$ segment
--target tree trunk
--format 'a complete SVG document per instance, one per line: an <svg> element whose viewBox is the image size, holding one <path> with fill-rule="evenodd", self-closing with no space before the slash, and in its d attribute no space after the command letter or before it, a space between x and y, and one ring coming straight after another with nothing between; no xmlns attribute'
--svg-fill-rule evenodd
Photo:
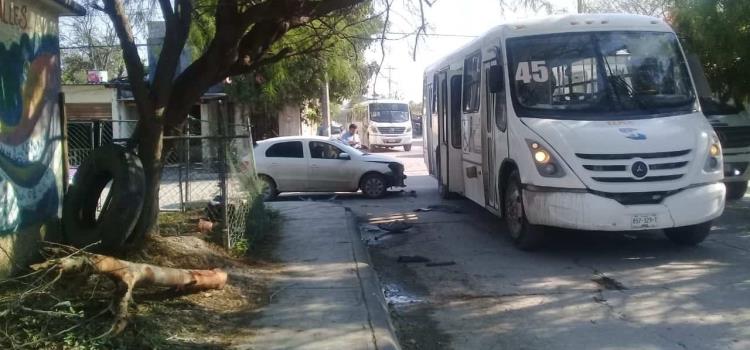
<svg viewBox="0 0 750 350"><path fill-rule="evenodd" d="M145 238L154 234L158 233L159 193L160 183L163 166L162 158L163 144L163 126L159 118L143 118L143 127L139 129L138 142L138 154L143 165L145 178L145 192L143 209L140 217L129 239L130 243L137 245L144 241Z"/></svg>

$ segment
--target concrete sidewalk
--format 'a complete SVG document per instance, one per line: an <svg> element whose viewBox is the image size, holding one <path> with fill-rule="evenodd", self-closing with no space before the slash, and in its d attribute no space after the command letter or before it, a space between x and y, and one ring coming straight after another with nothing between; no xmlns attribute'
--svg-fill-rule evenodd
<svg viewBox="0 0 750 350"><path fill-rule="evenodd" d="M281 212L283 220L281 239L276 252L283 265L282 271L275 277L270 288L272 302L262 310L262 316L252 324L257 330L250 343L241 345L236 349L399 349L378 281L358 232L353 217L343 206L318 202L277 202L270 205Z"/></svg>

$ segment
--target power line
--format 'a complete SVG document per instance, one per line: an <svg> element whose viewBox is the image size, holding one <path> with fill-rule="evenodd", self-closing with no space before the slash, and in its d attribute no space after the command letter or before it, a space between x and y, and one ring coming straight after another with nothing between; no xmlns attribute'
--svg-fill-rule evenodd
<svg viewBox="0 0 750 350"><path fill-rule="evenodd" d="M445 33L421 33L420 36L433 37L443 37L466 38L478 38L478 35L455 34ZM75 50L97 48L107 48L120 47L119 43L114 45L94 45L72 46L60 47L61 50ZM405 37L400 39L415 35L417 34L414 32L386 32L386 36L389 35L404 35ZM156 44L138 43L134 46L141 47L156 46L160 46L163 44ZM372 39L381 39L380 37Z"/></svg>

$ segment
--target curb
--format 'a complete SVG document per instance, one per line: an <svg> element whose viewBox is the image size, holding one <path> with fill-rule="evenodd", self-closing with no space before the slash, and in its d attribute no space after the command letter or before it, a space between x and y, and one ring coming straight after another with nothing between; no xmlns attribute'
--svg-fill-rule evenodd
<svg viewBox="0 0 750 350"><path fill-rule="evenodd" d="M352 238L352 252L357 268L357 273L362 290L364 303L366 307L376 349L383 350L402 350L396 335L395 329L391 321L389 309L384 297L377 274L373 267L371 258L367 250L362 242L357 220L349 208L344 207L346 213L347 225ZM360 261L366 266L360 266Z"/></svg>

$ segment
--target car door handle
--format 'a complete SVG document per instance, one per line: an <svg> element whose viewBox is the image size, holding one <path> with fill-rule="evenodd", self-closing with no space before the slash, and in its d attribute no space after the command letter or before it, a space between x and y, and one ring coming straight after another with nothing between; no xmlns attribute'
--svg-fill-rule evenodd
<svg viewBox="0 0 750 350"><path fill-rule="evenodd" d="M316 169L321 167L317 166L319 165L311 165L310 168L316 168Z"/></svg>

